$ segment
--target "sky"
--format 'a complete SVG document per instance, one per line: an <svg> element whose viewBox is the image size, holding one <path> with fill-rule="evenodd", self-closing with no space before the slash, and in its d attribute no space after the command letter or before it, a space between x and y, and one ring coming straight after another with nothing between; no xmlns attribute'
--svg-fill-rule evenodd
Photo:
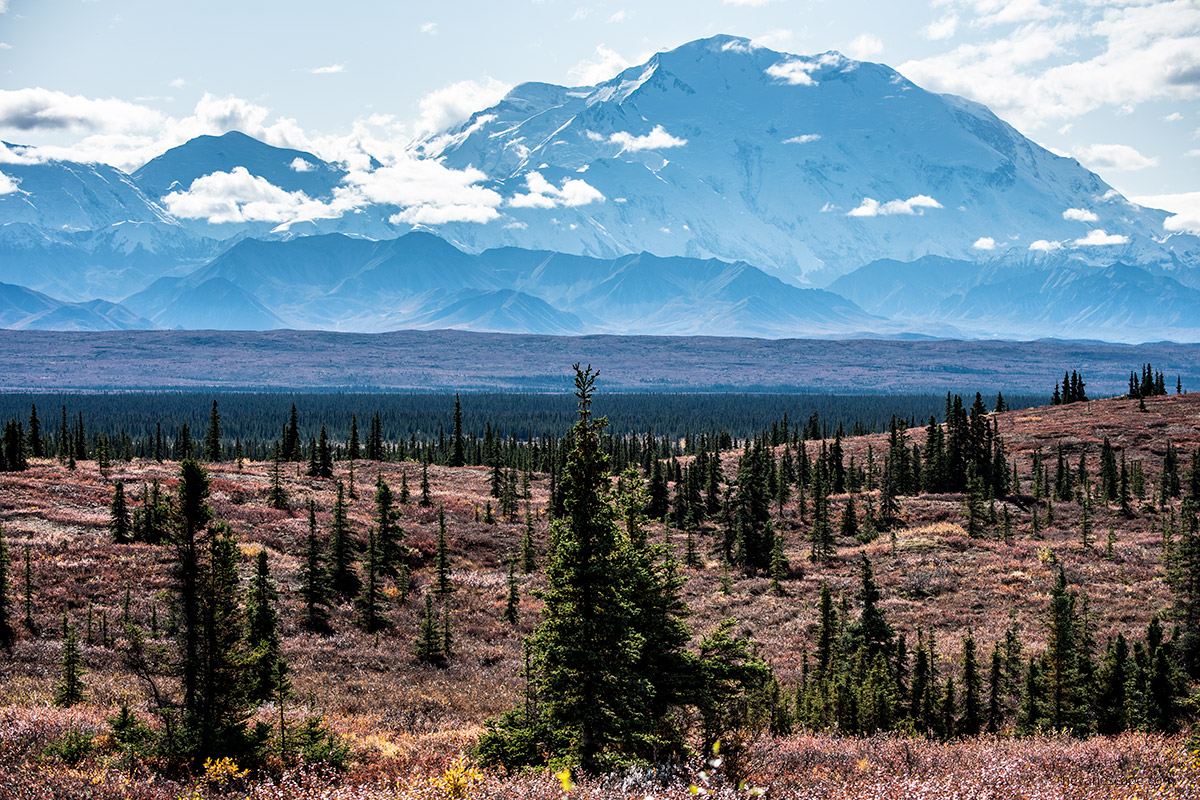
<svg viewBox="0 0 1200 800"><path fill-rule="evenodd" d="M498 100L514 84L529 81L588 86L683 42L719 33L748 36L762 46L799 55L838 50L854 58L885 63L925 88L981 101L1032 139L1056 152L1075 157L1129 197L1200 220L1200 0L689 0L618 2L567 0L465 0L368 2L120 0L0 0L0 140L45 148L52 156L104 161L129 170L195 135L238 129L278 145L307 149L328 160L399 159L413 139L441 129Z"/></svg>

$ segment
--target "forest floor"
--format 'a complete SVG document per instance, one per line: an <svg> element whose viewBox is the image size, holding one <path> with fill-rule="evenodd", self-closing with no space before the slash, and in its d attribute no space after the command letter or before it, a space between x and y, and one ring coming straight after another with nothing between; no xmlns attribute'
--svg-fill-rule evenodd
<svg viewBox="0 0 1200 800"><path fill-rule="evenodd" d="M270 463L210 465L213 517L231 524L249 569L252 555L264 548L279 587L284 656L291 664L296 720L315 709L351 745L352 765L343 776L301 771L280 779L241 779L225 786L172 781L123 766L101 752L69 768L41 754L69 729L100 733L120 703L147 709L145 689L123 668L121 622L128 591L130 621L145 629L167 620L168 548L112 542L107 530L113 483L121 479L134 497L152 477L172 487L178 465L149 462L115 463L105 476L89 461L72 471L53 461L37 460L26 473L0 473L0 513L12 558L11 591L18 620L23 619L24 557L29 552L35 633L20 625L11 655L0 654L0 797L115 797L246 796L250 797L446 797L432 782L473 746L487 718L519 705L522 689L522 641L538 624L540 603L530 592L545 584L540 572L519 576L522 598L518 625L504 622L507 562L519 549L525 521L482 522L489 487L486 469L429 467L433 507L417 507L421 465L357 462L350 521L360 541L371 524L374 483L380 473L396 490L404 473L415 504L401 507L406 544L416 552L412 591L389 596L386 629L377 635L360 631L349 603L334 608L331 635L319 636L301 631L298 586L309 498L315 499L320 527L327 528L337 484L301 476L293 464L285 477L291 508L269 508ZM793 570L781 597L768 593L768 579L725 572L713 551L715 531L710 523L701 541L707 564L683 571L692 630L702 636L730 616L751 636L785 688L796 685L814 630L821 582L853 598L863 554L872 560L890 623L914 641L917 629L934 634L942 661L953 663L970 628L985 655L1014 620L1029 654L1043 649L1047 595L1061 565L1073 589L1086 591L1098 643L1119 632L1139 639L1153 616L1171 604L1161 567L1163 513L1152 502L1168 438L1180 451L1182 469L1200 444L1200 394L1147 399L1144 413L1133 400L1104 400L998 414L999 428L1026 486L1034 452L1040 447L1051 468L1060 443L1074 468L1084 451L1094 476L1104 436L1146 469L1148 489L1132 520L1102 505L1092 512L1096 545L1083 547L1076 503L1054 503L1054 520L1031 534L1033 498L1024 494L1008 500L1015 536L1005 543L991 527L982 538L967 537L962 495L925 495L901 499L903 527L868 544L839 539L837 558L825 566L808 563L807 525L798 519L794 501L784 507L779 523ZM838 739L821 733L761 738L751 746L750 783L783 797L1029 797L1200 798L1200 759L1177 737L1127 734L1115 739L985 737L946 743L896 737ZM412 656L436 548L437 506L445 507L452 559L454 655L443 668L421 663ZM692 788L734 795L715 775L706 786L697 766L664 785L638 773L574 787L571 797L691 796ZM64 610L84 640L86 703L68 710L51 705L62 650L61 623ZM549 772L509 777L485 772L470 790L473 797L562 797L564 785ZM540 554L545 554L547 476L534 475L531 503ZM847 438L845 456L865 465L868 447L881 460L886 436ZM655 523L651 535L684 554L684 535ZM348 464L338 463L336 479L349 483ZM725 456L726 474L733 475L736 458ZM258 713L272 719L278 710L266 705ZM834 497L834 520L846 497ZM910 437L923 446L923 428Z"/></svg>

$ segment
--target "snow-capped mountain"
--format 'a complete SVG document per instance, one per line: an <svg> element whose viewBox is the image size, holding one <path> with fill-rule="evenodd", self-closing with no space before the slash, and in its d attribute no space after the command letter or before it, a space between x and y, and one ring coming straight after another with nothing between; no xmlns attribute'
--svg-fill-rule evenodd
<svg viewBox="0 0 1200 800"><path fill-rule="evenodd" d="M909 261L931 254L968 260L1038 247L1069 250L1093 264L1119 259L1168 264L1179 256L1200 263L1195 236L1163 242L1165 213L1134 206L1092 172L1033 143L979 104L922 89L885 65L851 60L835 52L802 58L751 45L749 40L719 35L661 53L597 86L572 88L533 83L518 86L496 106L478 112L457 130L429 138L423 149L452 167L481 169L507 200L502 225L449 225L438 230L472 249L507 245L607 256L634 251L743 260L797 280L823 283L881 257Z"/></svg>
<svg viewBox="0 0 1200 800"><path fill-rule="evenodd" d="M855 61L835 52L799 57L757 46L745 38L718 36L683 45L591 87L525 83L460 125L413 143L407 163L333 163L301 150L275 147L238 132L194 138L127 174L111 166L48 160L29 147L0 146L0 280L50 296L71 309L41 318L48 324L268 329L282 326L366 331L438 326L547 333L622 332L764 336L822 335L1081 336L1126 341L1200 337L1200 237L1164 231L1165 212L1136 206L1079 163L1038 146L979 104L921 89L885 65ZM93 299L129 305L90 316L81 305Z"/></svg>

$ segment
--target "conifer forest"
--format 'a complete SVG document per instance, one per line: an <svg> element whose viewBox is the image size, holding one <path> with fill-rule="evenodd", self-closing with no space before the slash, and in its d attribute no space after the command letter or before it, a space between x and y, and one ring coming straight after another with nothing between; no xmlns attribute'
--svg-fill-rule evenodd
<svg viewBox="0 0 1200 800"><path fill-rule="evenodd" d="M1130 371L1128 394L1098 398L1075 369L1040 396L750 396L604 395L590 366L577 364L570 395L6 395L0 459L0 785L10 797L753 797L944 796L951 786L972 796L1196 797L1200 787L1195 731L1200 658L1200 398L1147 363Z"/></svg>

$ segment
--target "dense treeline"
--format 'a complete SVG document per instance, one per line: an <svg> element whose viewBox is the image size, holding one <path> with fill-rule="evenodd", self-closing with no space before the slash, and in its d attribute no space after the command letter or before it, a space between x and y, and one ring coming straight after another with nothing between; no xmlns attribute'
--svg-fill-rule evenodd
<svg viewBox="0 0 1200 800"><path fill-rule="evenodd" d="M363 437L377 414L382 438L389 450L399 443L430 443L450 433L454 394L129 393L125 394L0 394L0 420L17 420L28 428L31 406L36 406L45 433L56 431L64 405L71 429L82 414L89 450L100 433L113 442L127 438L136 457L152 457L156 435L173 445L185 424L193 438L203 436L214 399L221 408L223 449L231 455L235 441L241 439L247 458L267 459L293 404L298 414L300 439L304 444L324 426L331 440L344 448L350 437L351 419L356 419ZM782 417L805 422L815 411L829 436L839 425L849 433L883 431L892 416L923 420L942 411L942 395L842 395L658 394L615 394L602 396L600 409L610 420L607 435L653 434L677 442L691 432L724 430L739 441ZM496 436L524 441L569 430L573 420L573 400L567 395L488 393L462 394L463 429L466 434L482 438L488 425ZM1037 396L1009 397L1012 407L1028 407L1042 402Z"/></svg>

